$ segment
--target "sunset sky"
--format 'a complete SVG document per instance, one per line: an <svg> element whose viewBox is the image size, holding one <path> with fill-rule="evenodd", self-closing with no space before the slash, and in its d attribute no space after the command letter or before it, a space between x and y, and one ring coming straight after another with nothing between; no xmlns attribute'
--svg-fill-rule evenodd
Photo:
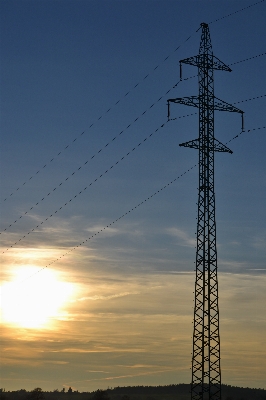
<svg viewBox="0 0 266 400"><path fill-rule="evenodd" d="M232 73L215 71L215 96L245 111L245 132L241 133L241 116L235 113L215 112L215 136L233 150L233 154L216 154L215 176L222 382L230 385L266 388L265 306L266 302L266 209L266 128L265 112L266 100L266 2L253 0L4 0L0 2L1 23L1 339L1 386L7 390L32 389L37 386L45 390L68 388L85 391L118 386L190 383L191 365L197 187L198 183L197 154L195 150L178 147L180 143L196 138L198 134L198 109L176 104L171 109L173 121L167 122L167 99L198 94L197 68L183 66L183 80L179 83L179 60L198 54L201 21L209 24L214 54L232 68Z"/></svg>

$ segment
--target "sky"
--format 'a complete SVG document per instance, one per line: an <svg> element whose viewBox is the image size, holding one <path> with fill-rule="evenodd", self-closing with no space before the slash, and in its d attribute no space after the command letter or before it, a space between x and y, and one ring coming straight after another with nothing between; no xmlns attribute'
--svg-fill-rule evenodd
<svg viewBox="0 0 266 400"><path fill-rule="evenodd" d="M196 219L197 211L198 155L195 150L179 147L180 143L196 138L198 134L198 109L176 104L171 108L172 121L167 122L167 99L198 94L197 71L195 67L183 65L183 82L179 82L179 60L198 54L200 39L200 23L209 23L214 55L231 67L232 72L215 71L215 96L245 111L245 131L241 133L241 115L235 113L215 112L215 137L230 147L234 154L215 154L215 182L222 382L230 385L266 388L265 305L266 214L265 103L266 2L251 0L174 0L86 0L1 0L1 344L1 387L10 390L41 388L45 390L68 388L84 391L120 386L189 383L191 379L191 363Z"/></svg>

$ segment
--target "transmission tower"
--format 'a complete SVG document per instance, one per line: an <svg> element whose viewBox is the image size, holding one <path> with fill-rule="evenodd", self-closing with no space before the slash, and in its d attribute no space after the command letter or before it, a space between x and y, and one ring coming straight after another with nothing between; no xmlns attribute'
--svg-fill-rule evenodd
<svg viewBox="0 0 266 400"><path fill-rule="evenodd" d="M193 148L199 150L199 176L198 199L197 236L194 318L192 366L191 400L221 400L220 338L219 329L218 289L216 235L214 177L214 152L233 152L214 137L214 110L242 113L242 131L243 129L243 111L219 99L214 96L214 70L232 71L229 67L213 55L211 41L208 24L202 22L200 46L198 55L180 61L180 79L182 79L182 64L187 64L198 67L199 95L168 100L168 118L170 118L170 103L178 103L199 108L199 138L180 144L180 146Z"/></svg>

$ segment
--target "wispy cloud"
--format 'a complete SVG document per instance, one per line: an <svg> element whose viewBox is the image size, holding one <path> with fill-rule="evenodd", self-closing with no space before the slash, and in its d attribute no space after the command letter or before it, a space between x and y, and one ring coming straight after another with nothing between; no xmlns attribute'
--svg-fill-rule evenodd
<svg viewBox="0 0 266 400"><path fill-rule="evenodd" d="M13 329L5 326L2 332L3 353L2 362L3 370L27 368L34 382L38 377L39 368L47 366L52 369L60 366L64 373L64 384L79 382L78 389L82 387L86 390L86 382L91 382L90 388L104 387L99 384L113 381L117 384L137 384L143 375L146 383L155 384L154 377L160 377L160 382L164 382L163 376L172 377L178 371L184 382L189 379L189 374L191 343L191 330L194 278L193 274L154 274L130 275L110 274L107 283L102 278L100 271L87 278L86 285L82 285L82 291L68 307L66 316L57 322L56 329L47 331L41 330ZM247 274L219 273L219 282L221 317L221 334L223 346L223 367L229 383L234 381L236 374L229 372L234 365L238 371L242 369L240 360L246 360L253 365L252 374L260 380L260 371L252 361L258 350L258 345L263 339L265 327L263 304L265 304L265 279ZM83 380L80 376L81 368L86 374ZM50 384L57 385L56 379L51 378ZM265 360L260 357L260 365L264 366ZM251 293L246 302L245 292ZM9 382L7 373L4 382ZM237 347L237 352L232 350Z"/></svg>
<svg viewBox="0 0 266 400"><path fill-rule="evenodd" d="M108 377L96 378L88 379L80 381L73 381L73 383L83 382L100 381L107 381L120 379L129 378L139 377L142 376L155 375L168 372L171 371L177 371L180 369L178 368L170 368L166 369L158 370L156 371L142 372L134 374L129 374L113 376Z"/></svg>
<svg viewBox="0 0 266 400"><path fill-rule="evenodd" d="M173 228L167 228L166 231L168 234L178 239L179 239L179 244L183 246L194 247L195 247L195 239L192 239L185 231L175 227L171 227Z"/></svg>
<svg viewBox="0 0 266 400"><path fill-rule="evenodd" d="M92 301L99 300L110 300L110 299L122 297L132 295L136 295L140 293L138 292L121 292L123 293L119 293L111 295L97 295L84 297L77 299L77 301L94 300Z"/></svg>
<svg viewBox="0 0 266 400"><path fill-rule="evenodd" d="M260 236L257 236L253 238L252 242L252 246L257 249L261 249L265 250L266 248L266 233L263 232Z"/></svg>

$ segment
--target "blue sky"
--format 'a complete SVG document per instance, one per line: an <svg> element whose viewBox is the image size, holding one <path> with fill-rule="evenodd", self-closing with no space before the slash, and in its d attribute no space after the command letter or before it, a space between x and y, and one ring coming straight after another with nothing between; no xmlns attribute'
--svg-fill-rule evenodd
<svg viewBox="0 0 266 400"><path fill-rule="evenodd" d="M189 66L183 66L183 81L179 83L179 60L198 54L201 22L209 23L214 54L233 69L231 73L216 71L215 76L215 95L229 103L233 103L245 112L245 132L228 144L234 154L216 154L215 166L216 211L221 320L222 378L224 383L243 386L266 387L262 374L265 351L262 346L265 329L265 196L265 72L265 2L239 1L98 1L13 0L1 2L1 194L2 288L19 278L20 289L49 285L49 270L57 276L57 282L73 284L72 293L56 314L49 314L47 325L32 327L6 317L9 312L3 295L3 339L2 386L11 389L42 387L47 390L71 386L83 391L100 387L145 384L166 384L190 381L191 328L194 272L197 188L198 170L190 168L197 163L197 151L179 147L179 143L195 138L198 133L198 117L194 108L174 104L171 110L174 121L167 122L167 98L197 95L197 69ZM215 112L215 137L225 144L241 132L240 114ZM136 206L188 170L189 172L135 210ZM102 229L133 208L130 213L107 229ZM84 246L72 249L87 239Z"/></svg>

